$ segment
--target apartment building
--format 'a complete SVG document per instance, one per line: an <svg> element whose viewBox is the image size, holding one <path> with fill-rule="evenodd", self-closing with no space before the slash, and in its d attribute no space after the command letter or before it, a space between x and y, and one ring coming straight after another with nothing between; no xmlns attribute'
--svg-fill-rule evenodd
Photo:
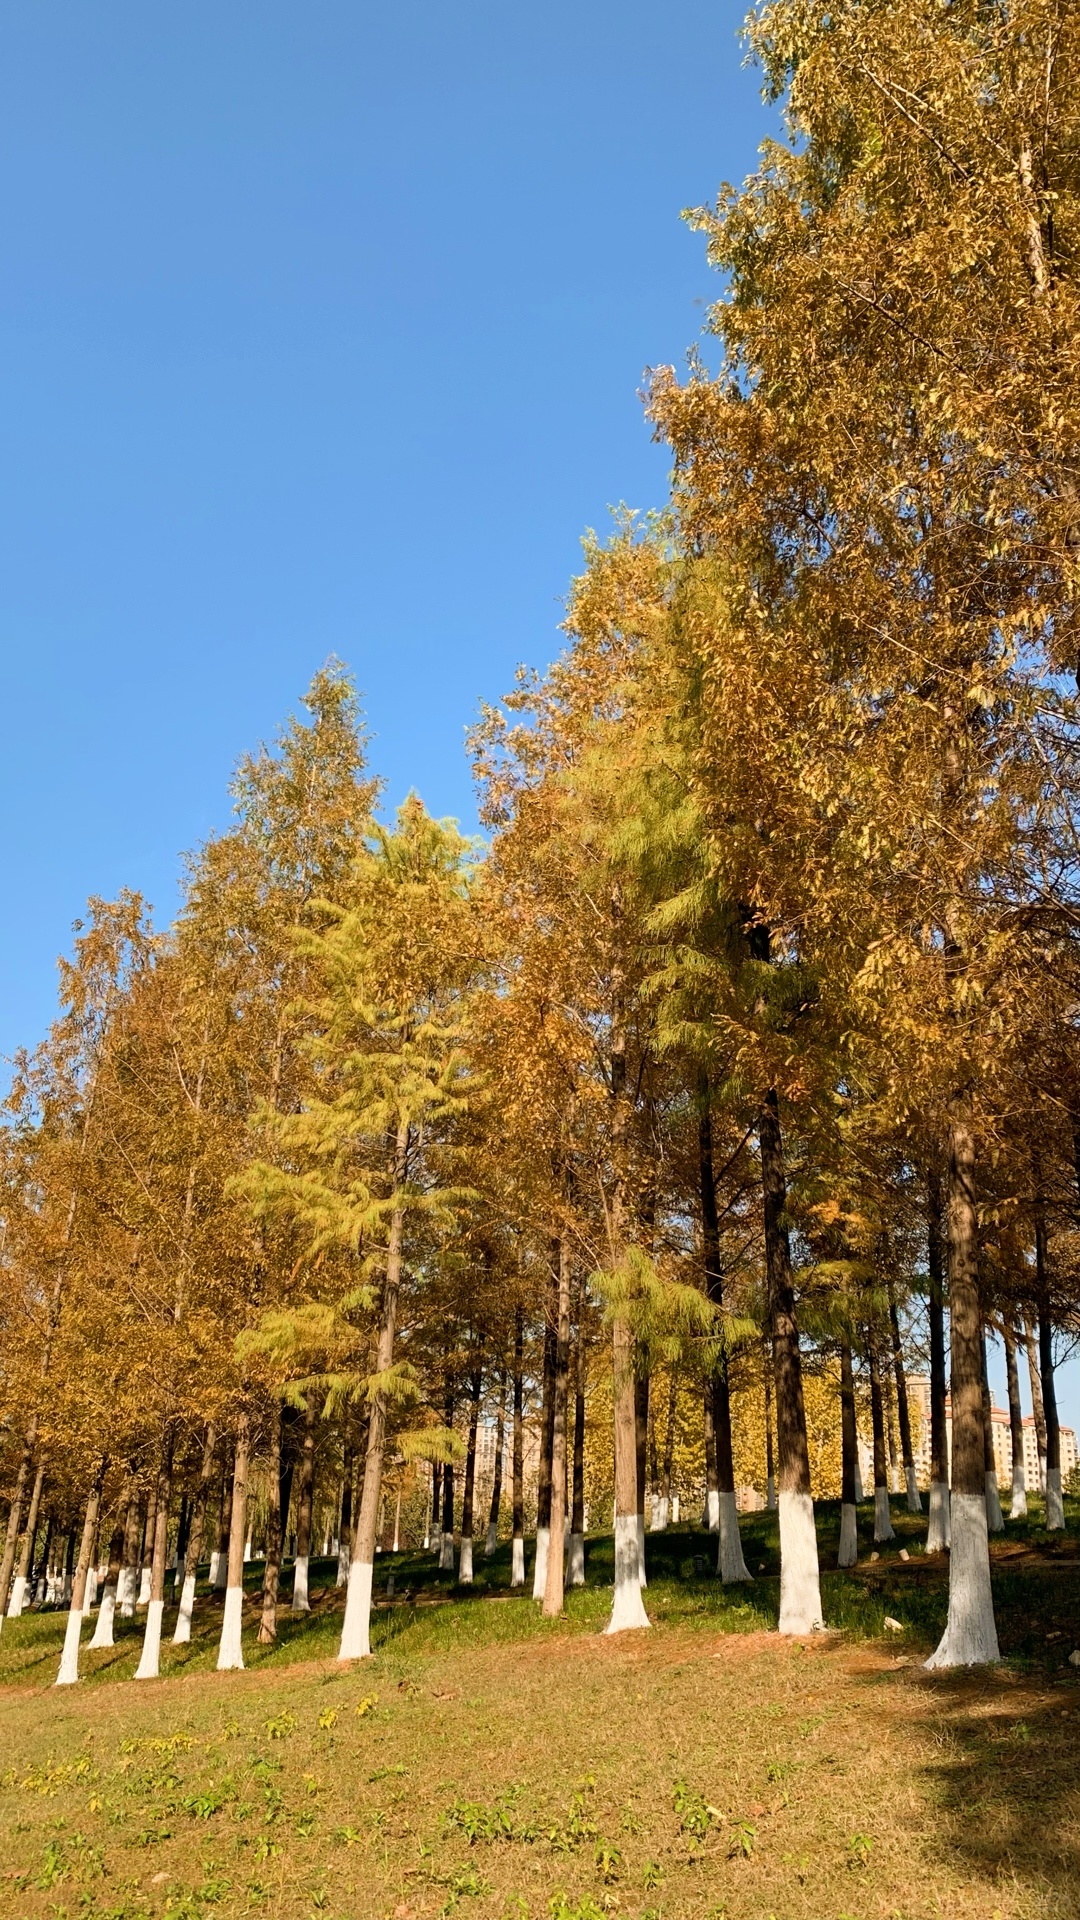
<svg viewBox="0 0 1080 1920"><path fill-rule="evenodd" d="M925 1486L929 1481L930 1457L930 1381L926 1375L909 1375L907 1381L917 1473L920 1483ZM1008 1411L998 1407L991 1392L991 1418L995 1464L999 1486L1010 1487L1012 1476L1012 1437ZM1039 1484L1037 1437L1034 1417L1028 1414L1023 1421L1025 1483L1035 1490ZM1062 1476L1064 1481L1080 1459L1075 1431L1062 1424L1060 1430ZM951 1464L951 1401L946 1397L946 1434Z"/></svg>

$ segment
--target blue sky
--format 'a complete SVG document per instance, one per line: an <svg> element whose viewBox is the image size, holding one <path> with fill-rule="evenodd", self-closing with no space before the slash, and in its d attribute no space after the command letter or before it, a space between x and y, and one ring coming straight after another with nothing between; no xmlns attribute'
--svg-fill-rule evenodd
<svg viewBox="0 0 1080 1920"><path fill-rule="evenodd" d="M346 1L62 4L9 12L0 92L0 390L6 457L0 472L0 637L7 722L0 769L4 928L0 946L0 1052L39 1036L54 1004L54 961L87 894L139 887L166 918L174 906L178 854L227 820L226 780L237 754L272 733L327 654L346 659L364 689L379 765L396 800L414 784L433 808L471 820L472 797L462 735L479 698L499 695L520 659L543 664L557 651L560 607L586 525L603 526L612 503L657 504L665 495L666 457L651 444L637 395L646 365L680 359L697 336L714 281L679 212L750 169L767 120L736 40L742 5L677 0L660 14L636 0L386 8Z"/></svg>
<svg viewBox="0 0 1080 1920"><path fill-rule="evenodd" d="M393 801L415 784L433 809L473 820L463 734L479 699L503 692L518 661L548 662L581 533L621 500L643 508L665 497L666 457L650 440L637 395L647 365L682 359L717 288L679 212L747 174L770 123L737 43L742 0L671 0L661 12L636 0L384 8L345 0L191 0L183 9L123 0L8 10L0 85L0 423L0 645L5 723L0 769L0 1054L39 1038L54 1008L55 961L88 894L138 887L166 919L175 905L179 854L228 820L228 772L239 753L272 734L324 658L337 653L357 674ZM1064 1409L1080 1415L1070 1367Z"/></svg>

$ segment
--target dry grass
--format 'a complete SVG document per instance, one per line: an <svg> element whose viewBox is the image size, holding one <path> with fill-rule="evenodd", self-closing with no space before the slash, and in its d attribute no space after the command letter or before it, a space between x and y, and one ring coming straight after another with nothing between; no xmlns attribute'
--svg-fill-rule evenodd
<svg viewBox="0 0 1080 1920"><path fill-rule="evenodd" d="M940 1575L887 1562L863 1568L862 1582L895 1584L865 1601L871 1624L800 1647L760 1629L772 1607L768 1582L723 1606L710 1582L679 1575L694 1540L676 1536L649 1592L656 1628L609 1642L595 1633L606 1603L600 1590L577 1596L570 1620L541 1628L529 1601L449 1597L445 1606L403 1608L371 1662L343 1670L326 1657L291 1665L306 1648L329 1650L336 1622L323 1613L260 1667L239 1676L207 1673L214 1621L183 1675L133 1686L106 1683L134 1664L134 1635L92 1687L50 1689L61 1621L29 1620L0 1639L10 1683L0 1694L0 1913L4 1920L159 1920L264 1915L285 1920L415 1920L463 1909L462 1920L594 1920L606 1913L666 1920L923 1920L1064 1920L1080 1912L1080 1685L1063 1657L1072 1635L1052 1626L1045 1660L1024 1659L978 1679L930 1679L920 1668L925 1629L876 1639L872 1621L908 1582L916 1613L940 1602ZM1077 1574L1038 1562L1031 1574L1045 1607L1060 1585L1069 1610Z"/></svg>

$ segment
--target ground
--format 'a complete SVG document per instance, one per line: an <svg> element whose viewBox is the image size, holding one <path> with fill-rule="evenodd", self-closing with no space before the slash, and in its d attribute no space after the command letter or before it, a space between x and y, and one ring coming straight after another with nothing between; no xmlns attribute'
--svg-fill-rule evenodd
<svg viewBox="0 0 1080 1920"><path fill-rule="evenodd" d="M80 1687L53 1689L63 1618L45 1614L5 1623L0 1641L0 1897L1 1920L227 1920L250 1913L278 1920L421 1920L462 1909L461 1920L857 1920L1072 1920L1080 1911L1080 1675L1067 1656L1080 1642L1077 1511L1064 1539L1050 1540L1035 1519L997 1548L995 1591L1005 1662L982 1676L927 1676L921 1665L944 1619L945 1565L916 1551L922 1529L896 1506L897 1549L824 1582L826 1618L835 1630L805 1644L778 1640L775 1518L755 1515L745 1530L754 1586L725 1593L709 1572L716 1543L684 1529L649 1540L651 1631L604 1639L611 1541L590 1542L590 1587L571 1597L565 1621L543 1622L531 1600L508 1595L508 1550L480 1566L476 1592L458 1590L421 1554L381 1558L374 1658L344 1668L334 1659L341 1599L327 1583L309 1620L283 1619L280 1645L257 1651L251 1610L246 1674L212 1671L221 1602L200 1597L201 1633L160 1682L132 1684L140 1629L127 1630L112 1654L84 1655ZM836 1510L821 1509L823 1565L835 1551Z"/></svg>

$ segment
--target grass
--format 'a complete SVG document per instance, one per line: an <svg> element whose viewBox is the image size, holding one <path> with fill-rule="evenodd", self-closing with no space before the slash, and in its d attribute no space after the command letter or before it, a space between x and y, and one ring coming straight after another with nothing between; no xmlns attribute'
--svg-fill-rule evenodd
<svg viewBox="0 0 1080 1920"><path fill-rule="evenodd" d="M1080 1641L1077 1510L1056 1542L1032 1518L997 1549L995 1592L1005 1663L980 1677L929 1677L921 1665L945 1618L945 1567L915 1551L926 1527L897 1506L895 1548L823 1583L829 1634L804 1646L776 1638L777 1545L774 1515L749 1516L743 1532L754 1585L725 1592L710 1573L716 1543L682 1528L649 1540L651 1634L600 1637L610 1602L611 1540L589 1542L590 1586L570 1596L565 1619L546 1623L530 1600L508 1594L508 1552L480 1566L474 1592L459 1590L422 1555L387 1556L378 1564L378 1595L394 1572L395 1602L378 1608L371 1661L342 1669L334 1658L341 1616L328 1565L313 1568L314 1613L297 1623L283 1610L278 1646L263 1651L246 1630L246 1674L213 1673L221 1603L201 1596L192 1647L168 1654L164 1679L131 1687L142 1627L125 1624L111 1653L83 1654L84 1684L53 1690L64 1616L43 1613L5 1624L0 1641L0 1901L1 1920L229 1920L248 1913L280 1920L421 1920L460 1911L468 1920L901 1920L1064 1920L1080 1911L1080 1677L1067 1658ZM838 1512L820 1508L823 1566L834 1557Z"/></svg>

